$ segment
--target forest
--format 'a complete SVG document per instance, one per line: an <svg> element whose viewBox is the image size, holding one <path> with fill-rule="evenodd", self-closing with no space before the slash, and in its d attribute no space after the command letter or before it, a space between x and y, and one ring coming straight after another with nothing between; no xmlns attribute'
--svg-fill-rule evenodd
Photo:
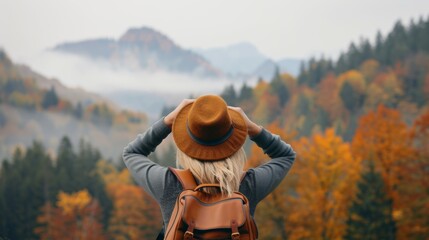
<svg viewBox="0 0 429 240"><path fill-rule="evenodd" d="M359 43L351 43L349 49L341 54L338 60L314 58L302 64L300 73L296 78L286 73L275 72L272 79L260 79L255 87L243 84L240 90L228 85L220 95L231 105L240 106L251 118L292 145L298 156L292 169L279 187L258 205L255 217L261 239L427 239L429 232L429 18L421 18L406 25L398 21L387 35L377 34L375 42L362 38ZM18 147L12 156L2 162L0 173L0 239L154 239L163 225L157 203L133 182L127 169L106 159L99 150L83 140L75 147L66 136L61 139L55 157L48 154L42 142L35 141L24 149ZM10 80L12 75L4 65L0 70L0 94L0 104L14 104L21 107L67 112L90 121L99 121L103 124L115 124L120 118L106 107L89 105L84 107L74 106L56 97L54 89L46 91L32 90L31 82ZM270 160L257 146L246 142L248 160L246 168L255 167ZM170 141L168 149L150 157L164 165L173 165L175 161L174 146Z"/></svg>

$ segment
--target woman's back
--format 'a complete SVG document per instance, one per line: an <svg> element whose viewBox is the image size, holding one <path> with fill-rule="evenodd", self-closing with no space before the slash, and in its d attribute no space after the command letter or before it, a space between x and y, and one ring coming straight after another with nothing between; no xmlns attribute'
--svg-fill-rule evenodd
<svg viewBox="0 0 429 240"><path fill-rule="evenodd" d="M295 158L295 153L289 144L285 143L277 136L270 133L252 122L238 109L228 108L227 114L232 120L229 127L228 120L221 123L227 125L223 127L224 131L213 138L205 138L204 133L211 132L212 136L216 129L220 129L219 125L212 129L199 126L193 122L193 127L198 129L197 131L189 129L191 107L195 109L198 104L204 109L208 109L191 116L196 119L201 115L206 115L206 119L198 120L202 122L213 117L207 116L219 110L214 110L210 103L214 98L203 96L203 101L193 105L193 101L183 102L169 115L153 124L145 133L141 134L124 149L123 156L124 161L134 178L160 205L165 226L167 226L177 198L183 189L179 180L167 167L161 166L146 158L172 131L171 127L173 122L173 135L178 148L178 164L193 171L195 179L201 183L223 183L223 193L228 193L238 190L246 196L250 204L250 210L252 217L258 203L279 185L291 167ZM242 151L242 146L247 135L273 160L256 168L247 170L243 177L242 164L219 164L227 158L233 158L232 156ZM223 171L235 173L230 175L221 172ZM241 167L239 172L233 168ZM225 169L218 171L219 167ZM222 116L219 121L226 117ZM214 164L218 167L213 169ZM240 159L234 158L236 162ZM245 134L243 140L243 130Z"/></svg>

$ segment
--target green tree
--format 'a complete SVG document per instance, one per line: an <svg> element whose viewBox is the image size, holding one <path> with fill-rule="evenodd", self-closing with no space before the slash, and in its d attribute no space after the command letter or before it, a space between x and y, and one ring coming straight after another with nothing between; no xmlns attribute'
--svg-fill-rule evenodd
<svg viewBox="0 0 429 240"><path fill-rule="evenodd" d="M370 240L387 239L385 240L395 239L395 234L396 228L395 223L391 214L393 205L393 201L388 197L383 180L380 174L375 171L373 163L370 161L369 171L362 174L362 178L358 184L358 192L356 198L349 209L349 218L347 221L347 228L345 236L345 239L349 240L362 239Z"/></svg>
<svg viewBox="0 0 429 240"><path fill-rule="evenodd" d="M250 87L245 83L244 82L240 90L239 99L238 97L239 102L240 102L254 98L253 97L253 89Z"/></svg>
<svg viewBox="0 0 429 240"><path fill-rule="evenodd" d="M221 94L221 97L226 101L228 105L233 106L235 106L237 103L237 95L235 91L234 87L232 84L226 87L225 88Z"/></svg>
<svg viewBox="0 0 429 240"><path fill-rule="evenodd" d="M279 101L280 107L284 107L285 105L288 101L290 97L290 92L285 84L282 79L280 73L279 68L277 67L273 78L270 84L271 88L271 92L278 97Z"/></svg>
<svg viewBox="0 0 429 240"><path fill-rule="evenodd" d="M40 209L44 203L55 198L55 191L53 183L54 181L52 161L41 143L33 141L33 145L26 150L24 154L19 148L15 152L11 162L4 160L0 173L0 237L8 239L36 239L33 229L36 227L36 218L40 213Z"/></svg>
<svg viewBox="0 0 429 240"><path fill-rule="evenodd" d="M351 112L362 106L363 102L363 94L358 92L357 90L353 88L352 84L347 81L342 85L342 86L340 90L340 96L346 108Z"/></svg>
<svg viewBox="0 0 429 240"><path fill-rule="evenodd" d="M79 119L82 119L83 118L84 110L83 112L83 107L81 103L82 102L78 102L78 103L75 108L73 112L74 116Z"/></svg>
<svg viewBox="0 0 429 240"><path fill-rule="evenodd" d="M42 103L42 107L45 109L47 109L58 104L59 100L58 96L57 95L54 87L50 87L52 88L46 92L43 97Z"/></svg>

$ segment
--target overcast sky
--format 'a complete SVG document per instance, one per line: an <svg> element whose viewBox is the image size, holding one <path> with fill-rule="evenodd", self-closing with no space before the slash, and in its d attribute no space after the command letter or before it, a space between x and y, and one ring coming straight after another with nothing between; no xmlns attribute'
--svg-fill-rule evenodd
<svg viewBox="0 0 429 240"><path fill-rule="evenodd" d="M30 56L64 41L72 41L102 37L117 38L131 27L149 26L158 30L170 37L179 45L186 48L206 48L224 46L238 42L247 41L253 44L264 54L275 59L288 58L306 58L312 55L323 53L328 56L337 56L340 51L346 49L351 41L357 41L362 36L373 39L378 29L385 33L391 29L395 21L400 19L408 25L411 18L416 19L420 16L429 17L429 0L296 0L292 1L262 0L258 1L248 0L173 0L169 1L163 0L146 1L140 0L0 0L0 45L17 61L24 62Z"/></svg>

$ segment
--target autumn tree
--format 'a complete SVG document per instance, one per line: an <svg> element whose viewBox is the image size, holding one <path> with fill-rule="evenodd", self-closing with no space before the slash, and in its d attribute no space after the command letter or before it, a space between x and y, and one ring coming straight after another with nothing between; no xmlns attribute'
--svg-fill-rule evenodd
<svg viewBox="0 0 429 240"><path fill-rule="evenodd" d="M362 106L365 98L366 84L365 80L362 75L358 72L354 70L351 70L345 73L344 73L337 78L340 83L340 91L339 93L342 101L345 107L351 112L355 111Z"/></svg>
<svg viewBox="0 0 429 240"><path fill-rule="evenodd" d="M429 111L427 111L416 119L413 125L411 132L412 145L415 151L415 155L414 158L402 161L399 177L401 180L398 184L398 190L402 204L401 213L401 238L406 239L424 239L429 233L429 207L427 203L429 202L429 139Z"/></svg>
<svg viewBox="0 0 429 240"><path fill-rule="evenodd" d="M34 231L42 239L59 239L70 240L78 239L85 240L102 240L107 239L103 232L103 226L100 222L101 218L101 209L97 200L93 199L87 190L82 190L75 193L69 194L62 192L58 194L57 206L52 206L50 202L47 202L42 209L42 214L37 218L37 222L42 226L36 228Z"/></svg>
<svg viewBox="0 0 429 240"><path fill-rule="evenodd" d="M319 86L319 90L317 93L315 100L315 104L322 109L327 112L329 116L329 120L332 121L341 117L341 109L342 111L341 101L339 97L339 85L334 74L329 74L320 82Z"/></svg>
<svg viewBox="0 0 429 240"><path fill-rule="evenodd" d="M286 179L271 193L259 204L256 211L257 219L256 219L260 235L260 239L287 239L287 232L286 230L288 213L291 209L287 199L295 183L293 176L290 172ZM269 158L257 145L253 144L251 149L251 153L245 167L246 169L256 167L269 161ZM287 133L280 127L278 122L273 122L265 128L272 133L279 135L284 141L289 142L293 139L296 134L294 133Z"/></svg>
<svg viewBox="0 0 429 240"><path fill-rule="evenodd" d="M358 191L352 205L349 209L349 216L347 222L347 229L344 239L349 240L356 240L365 239L370 240L387 239L395 239L395 223L391 214L393 206L392 200L388 195L385 188L384 182L380 174L374 170L374 165L370 161L369 171L363 173L361 179L358 184Z"/></svg>
<svg viewBox="0 0 429 240"><path fill-rule="evenodd" d="M399 101L403 94L400 81L394 73L390 71L391 72L386 72L378 74L375 78L373 82L368 86L367 95L365 102L365 107L369 109L375 109L378 105L382 104L389 107L396 107Z"/></svg>
<svg viewBox="0 0 429 240"><path fill-rule="evenodd" d="M281 118L281 110L278 97L270 92L270 85L264 81L260 81L254 89L254 96L256 97L257 101L256 107L252 113L252 116L255 121L263 125L268 124L272 122L276 119Z"/></svg>
<svg viewBox="0 0 429 240"><path fill-rule="evenodd" d="M337 137L332 129L328 129L322 134L317 134L310 138L303 138L293 145L297 153L297 159L293 171L297 179L296 189L290 196L288 203L291 207L287 221L286 226L288 226L288 239L339 239L345 233L347 216L347 210L355 194L355 185L360 173L360 159L352 156L349 144L344 142L338 135Z"/></svg>
<svg viewBox="0 0 429 240"><path fill-rule="evenodd" d="M407 159L412 155L412 151L407 127L403 121L402 121L400 113L396 110L390 109L380 105L376 111L372 111L360 118L358 128L352 143L352 147L354 155L359 158L374 161L376 169L380 171L388 189L389 195L395 199L394 189L398 181L399 162L403 159Z"/></svg>
<svg viewBox="0 0 429 240"><path fill-rule="evenodd" d="M97 165L97 173L102 177L105 182L108 194L113 203L113 210L109 221L108 234L114 239L154 239L161 228L161 222L162 222L159 208L154 200L140 187L133 184L128 169L123 169L122 171L118 171L114 166L105 161L100 161Z"/></svg>
<svg viewBox="0 0 429 240"><path fill-rule="evenodd" d="M384 180L389 197L393 199L393 208L392 215L397 223L398 230L396 235L400 239L405 239L401 236L407 231L405 227L406 215L408 204L405 200L406 196L398 191L402 184L403 176L407 176L415 173L407 171L407 166L414 161L415 158L407 126L402 120L400 113L396 110L387 108L381 105L377 109L361 117L357 131L352 143L353 155L369 161L374 161L375 169L380 172Z"/></svg>

